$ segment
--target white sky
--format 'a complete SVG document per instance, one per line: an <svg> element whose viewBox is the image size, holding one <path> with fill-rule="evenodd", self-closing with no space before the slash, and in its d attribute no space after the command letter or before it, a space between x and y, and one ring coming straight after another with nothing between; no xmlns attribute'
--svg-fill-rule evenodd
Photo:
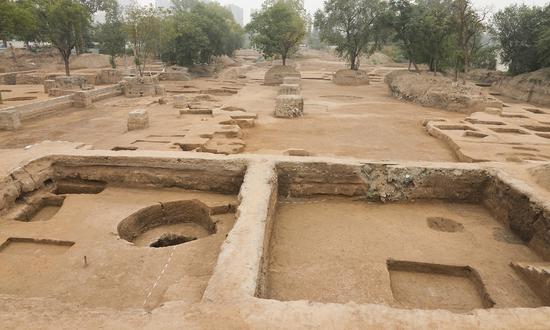
<svg viewBox="0 0 550 330"><path fill-rule="evenodd" d="M521 4L523 3L527 5L544 5L550 2L550 0L473 0L473 3L478 7L483 8L487 7L491 8L495 11L512 4ZM249 21L251 9L260 9L263 0L218 0L216 1L222 4L228 4L232 3L244 9L244 17L245 25ZM313 13L318 9L322 7L324 0L304 0L305 6L308 12ZM143 3L151 3L155 0L139 0Z"/></svg>

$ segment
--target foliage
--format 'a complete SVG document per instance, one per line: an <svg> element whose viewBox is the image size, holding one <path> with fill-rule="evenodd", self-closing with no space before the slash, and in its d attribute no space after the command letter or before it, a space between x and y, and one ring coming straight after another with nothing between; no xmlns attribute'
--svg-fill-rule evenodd
<svg viewBox="0 0 550 330"><path fill-rule="evenodd" d="M486 13L474 10L469 0L419 0L414 2L409 0L391 0L389 14L387 20L395 32L394 41L399 42L405 55L413 66L418 70L417 64L423 63L429 65L431 71L445 70L454 66L455 72L467 70L471 65L472 60L477 57L477 52L482 48L481 37L485 29L484 22Z"/></svg>
<svg viewBox="0 0 550 330"><path fill-rule="evenodd" d="M471 63L473 68L476 68L492 70L496 70L497 64L498 47L494 45L484 45L479 48L475 55L472 59Z"/></svg>
<svg viewBox="0 0 550 330"><path fill-rule="evenodd" d="M126 35L124 29L124 25L121 8L116 1L112 1L105 9L106 13L105 19L105 23L99 25L97 28L96 38L99 43L100 52L110 55L110 62L112 67L116 68L116 56L124 54L126 41Z"/></svg>
<svg viewBox="0 0 550 330"><path fill-rule="evenodd" d="M69 63L69 59L72 51L81 39L82 32L88 29L91 19L90 14L86 8L78 2L73 0L52 0L49 2L45 2L44 19L45 28L44 33L44 39L50 42L54 47L58 49L64 62L65 66L66 75L70 76Z"/></svg>
<svg viewBox="0 0 550 330"><path fill-rule="evenodd" d="M282 58L283 65L286 65L287 58L297 51L299 43L304 39L306 29L304 17L303 13L298 6L301 2L289 0L277 0L264 3L263 9L252 16L252 21L246 26L246 30L250 33L252 46L261 52L266 57L272 57L278 55Z"/></svg>
<svg viewBox="0 0 550 330"><path fill-rule="evenodd" d="M8 0L0 0L0 38L6 42L8 38L16 37L23 41L28 42L38 40L38 31L39 27L38 22L38 13L36 3L30 0L22 0L17 2L13 2Z"/></svg>
<svg viewBox="0 0 550 330"><path fill-rule="evenodd" d="M377 49L378 49L385 38L385 27L383 23L383 19L385 12L385 2L378 0L327 0L324 5L324 11L319 10L315 15L315 26L319 28L321 40L336 46L336 52L349 63L352 70L357 70L360 65L359 60L362 54L370 55Z"/></svg>
<svg viewBox="0 0 550 330"><path fill-rule="evenodd" d="M206 64L211 62L213 56L227 55L232 56L235 50L241 47L243 42L243 30L235 21L230 11L216 3L197 3L183 10L176 9L174 14L166 19L163 30L165 38L161 43L162 59L169 63L184 65Z"/></svg>
<svg viewBox="0 0 550 330"><path fill-rule="evenodd" d="M147 59L154 54L159 47L160 41L159 36L161 33L162 12L155 8L151 5L147 6L141 6L134 4L127 8L126 15L126 20L124 28L132 48L136 67L140 76L142 76L145 70Z"/></svg>
<svg viewBox="0 0 550 330"><path fill-rule="evenodd" d="M541 68L546 59L540 55L545 55L544 49L548 44L544 42L548 36L547 33L549 25L544 30L545 11L538 7L529 7L525 5L515 5L505 8L494 15L494 27L502 50L501 55L502 60L509 65L509 71L513 74L517 74L525 72L534 71Z"/></svg>

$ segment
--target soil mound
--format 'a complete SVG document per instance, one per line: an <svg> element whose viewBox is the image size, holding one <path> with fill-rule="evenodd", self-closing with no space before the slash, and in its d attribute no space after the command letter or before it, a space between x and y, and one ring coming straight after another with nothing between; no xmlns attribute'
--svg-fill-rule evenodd
<svg viewBox="0 0 550 330"><path fill-rule="evenodd" d="M264 79L264 85L278 85L282 84L285 77L301 77L300 73L294 68L291 66L275 65L269 69L266 73Z"/></svg>
<svg viewBox="0 0 550 330"><path fill-rule="evenodd" d="M446 110L470 114L478 111L482 111L487 107L493 107L502 108L502 103L489 95L480 88L472 84L463 84L442 76L435 76L430 73L418 73L402 70L391 72L386 76L385 80L394 96L427 106L440 108Z"/></svg>
<svg viewBox="0 0 550 330"><path fill-rule="evenodd" d="M493 83L492 89L506 96L522 101L535 103L547 106L550 105L550 68L545 68L534 72L522 74L514 77L505 77Z"/></svg>
<svg viewBox="0 0 550 330"><path fill-rule="evenodd" d="M333 78L333 82L337 85L348 86L352 86L369 85L369 78L368 73L362 70L356 70L342 69L344 70L339 70L334 74Z"/></svg>
<svg viewBox="0 0 550 330"><path fill-rule="evenodd" d="M73 57L71 57L70 64L71 69L83 69L102 68L111 67L109 60L109 56L100 54L83 54Z"/></svg>

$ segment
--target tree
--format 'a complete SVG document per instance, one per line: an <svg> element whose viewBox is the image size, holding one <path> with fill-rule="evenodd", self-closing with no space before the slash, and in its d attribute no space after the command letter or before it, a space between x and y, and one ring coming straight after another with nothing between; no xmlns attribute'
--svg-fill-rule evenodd
<svg viewBox="0 0 550 330"><path fill-rule="evenodd" d="M319 28L320 32L321 40L336 46L336 52L350 64L350 69L354 70L358 70L360 65L360 58L363 54L370 55L378 48L385 37L383 25L381 19L383 17L385 9L385 3L379 0L327 0L324 5L324 11L319 10L315 15L315 26Z"/></svg>
<svg viewBox="0 0 550 330"><path fill-rule="evenodd" d="M23 41L27 42L38 39L38 30L36 8L32 2L23 0L17 2L13 2L9 0L0 0L0 37L3 41L4 46L6 47L8 38L16 37Z"/></svg>
<svg viewBox="0 0 550 330"><path fill-rule="evenodd" d="M72 51L80 40L80 35L90 26L90 15L87 9L77 1L71 0L52 0L49 2L45 2L44 15L44 22L46 26L45 35L45 39L51 43L59 52L64 62L66 75L70 77L69 59Z"/></svg>
<svg viewBox="0 0 550 330"><path fill-rule="evenodd" d="M550 4L548 4L544 10L542 15L543 19L541 23L541 27L539 35L538 35L536 47L537 47L537 53L541 66L548 67L550 66Z"/></svg>
<svg viewBox="0 0 550 330"><path fill-rule="evenodd" d="M135 4L127 8L125 29L128 39L131 43L136 67L140 76L143 76L145 69L147 59L157 51L160 42L159 37L161 34L161 12L152 6L140 6Z"/></svg>
<svg viewBox="0 0 550 330"><path fill-rule="evenodd" d="M423 53L421 38L423 38L420 32L421 30L421 26L420 22L421 13L418 6L413 4L408 0L391 0L389 4L390 9L387 13L388 15L386 19L390 27L391 27L395 30L394 40L401 43L400 45L406 57L409 61L409 70L413 66L418 73L419 69L417 63L422 63L422 58L421 54Z"/></svg>
<svg viewBox="0 0 550 330"><path fill-rule="evenodd" d="M265 57L272 57L278 55L282 58L283 65L286 65L287 58L296 51L299 44L303 39L305 35L305 23L304 19L299 11L296 7L296 1L288 0L278 0L271 3L265 3L263 8L260 12L253 14L251 22L246 26L246 30L250 33L252 46L262 52Z"/></svg>
<svg viewBox="0 0 550 330"><path fill-rule="evenodd" d="M512 74L516 74L538 70L541 66L537 44L541 35L541 24L544 14L540 7L529 7L525 5L512 5L498 12L494 15L494 26L498 40L502 49L501 56L503 62L509 64L509 70Z"/></svg>
<svg viewBox="0 0 550 330"><path fill-rule="evenodd" d="M106 9L106 22L98 26L97 34L96 36L100 45L100 51L104 52L110 55L110 61L112 68L116 68L116 56L124 54L125 50L126 38L120 5L116 1L112 1Z"/></svg>
<svg viewBox="0 0 550 330"><path fill-rule="evenodd" d="M167 62L186 66L200 64L206 64L211 62L213 56L227 55L232 56L235 50L241 47L243 42L243 30L235 21L230 11L215 3L198 3L183 10L176 9L173 15L167 17L163 22L163 34L164 38L161 43L162 59Z"/></svg>
<svg viewBox="0 0 550 330"><path fill-rule="evenodd" d="M476 53L480 48L480 39L485 29L484 21L487 15L487 11L479 12L473 9L472 5L470 0L454 0L452 4L454 25L456 26L456 37L458 53L455 69L455 79L458 79L458 73L461 68L466 74L471 65L471 61L475 57Z"/></svg>

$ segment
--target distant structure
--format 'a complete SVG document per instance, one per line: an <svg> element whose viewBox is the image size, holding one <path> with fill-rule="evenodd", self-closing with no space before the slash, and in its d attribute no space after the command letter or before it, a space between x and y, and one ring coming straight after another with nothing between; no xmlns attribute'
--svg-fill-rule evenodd
<svg viewBox="0 0 550 330"><path fill-rule="evenodd" d="M229 4L224 7L231 11L231 12L235 20L240 26L244 26L244 15L243 8L233 4Z"/></svg>

